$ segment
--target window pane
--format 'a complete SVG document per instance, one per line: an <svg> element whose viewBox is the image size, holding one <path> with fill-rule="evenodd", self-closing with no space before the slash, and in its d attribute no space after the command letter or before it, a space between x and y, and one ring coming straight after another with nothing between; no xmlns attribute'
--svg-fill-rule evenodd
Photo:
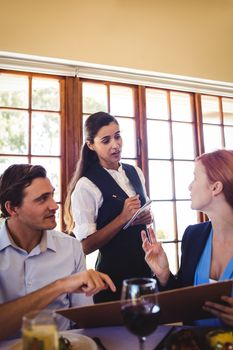
<svg viewBox="0 0 233 350"><path fill-rule="evenodd" d="M181 259L181 244L179 241L178 246L178 253L179 265L180 267Z"/></svg>
<svg viewBox="0 0 233 350"><path fill-rule="evenodd" d="M169 118L168 108L167 97L167 92L162 90L150 89L146 89L146 110L147 118L160 119L164 119L168 120Z"/></svg>
<svg viewBox="0 0 233 350"><path fill-rule="evenodd" d="M176 248L176 244L174 243L164 243L163 246L163 250L164 248L165 252L167 255L170 269L173 274L176 274L177 272L178 267L177 266L177 260L176 256L177 256Z"/></svg>
<svg viewBox="0 0 233 350"><path fill-rule="evenodd" d="M171 202L152 202L151 208L154 216L155 228L156 236L158 240L163 240L161 241L170 240L174 240L175 236L174 231L174 222L173 203Z"/></svg>
<svg viewBox="0 0 233 350"><path fill-rule="evenodd" d="M100 111L108 112L107 94L107 89L106 85L101 84L83 83L82 87L83 87L82 93L83 99L83 112L91 114Z"/></svg>
<svg viewBox="0 0 233 350"><path fill-rule="evenodd" d="M110 113L113 115L133 117L134 115L134 106L133 93L133 89L128 87L116 86L110 86Z"/></svg>
<svg viewBox="0 0 233 350"><path fill-rule="evenodd" d="M229 149L232 149L233 151L233 127L224 127L225 143L225 147Z"/></svg>
<svg viewBox="0 0 233 350"><path fill-rule="evenodd" d="M33 78L32 81L32 108L36 109L51 110L56 110L56 111L60 110L60 86L59 81L55 79Z"/></svg>
<svg viewBox="0 0 233 350"><path fill-rule="evenodd" d="M10 154L14 153L19 154L24 154L28 152L28 113L19 111L11 110L0 110L0 126L1 124L0 133L0 153L6 153Z"/></svg>
<svg viewBox="0 0 233 350"><path fill-rule="evenodd" d="M26 157L6 157L2 156L4 157L0 157L0 176L10 165L17 164L27 164L28 162L28 158Z"/></svg>
<svg viewBox="0 0 233 350"><path fill-rule="evenodd" d="M204 125L203 128L204 134L204 138L205 152L210 152L220 148L222 148L221 127L209 125Z"/></svg>
<svg viewBox="0 0 233 350"><path fill-rule="evenodd" d="M118 122L119 122L122 139L123 140L122 155L123 158L136 158L136 141L135 132L136 128L135 125L135 121L134 119L122 118L117 118Z"/></svg>
<svg viewBox="0 0 233 350"><path fill-rule="evenodd" d="M203 117L203 122L206 123L216 124L220 124L220 116L219 105L219 101L217 97L207 96L201 96L202 111Z"/></svg>
<svg viewBox="0 0 233 350"><path fill-rule="evenodd" d="M87 119L89 116L90 115L83 115L82 118L82 131L83 129L82 138L83 138L82 143L86 142L85 141L85 123Z"/></svg>
<svg viewBox="0 0 233 350"><path fill-rule="evenodd" d="M60 155L60 115L56 113L44 113L36 112L32 114L32 154L41 155Z"/></svg>
<svg viewBox="0 0 233 350"><path fill-rule="evenodd" d="M51 183L55 189L55 192L54 197L55 201L59 202L61 201L61 197L60 190L61 186L60 171L61 173L60 166L60 159L58 158L49 158L43 157L45 158L39 157L32 157L31 162L32 164L37 165L41 165L46 169L47 173L47 177L50 179Z"/></svg>
<svg viewBox="0 0 233 350"><path fill-rule="evenodd" d="M28 77L5 74L0 73L0 106L7 107L28 108L28 100L29 92L28 94L29 88L28 81Z"/></svg>
<svg viewBox="0 0 233 350"><path fill-rule="evenodd" d="M191 201L177 201L176 203L177 219L178 235L178 239L181 240L184 232L187 226L197 223L197 213L196 211L191 209Z"/></svg>
<svg viewBox="0 0 233 350"><path fill-rule="evenodd" d="M171 174L171 162L167 161L151 161L150 159L149 164L149 179L150 195L151 199L172 199L173 197L172 189Z"/></svg>
<svg viewBox="0 0 233 350"><path fill-rule="evenodd" d="M224 124L231 125L233 125L233 99L223 98L222 99L223 112L224 118Z"/></svg>
<svg viewBox="0 0 233 350"><path fill-rule="evenodd" d="M181 93L171 92L171 116L173 120L182 121L192 121L192 114L191 109L190 96L189 94Z"/></svg>
<svg viewBox="0 0 233 350"><path fill-rule="evenodd" d="M194 143L193 132L193 128L192 124L184 123L177 123L173 122L172 124L173 136L173 144L174 158L183 159L194 159Z"/></svg>
<svg viewBox="0 0 233 350"><path fill-rule="evenodd" d="M190 192L188 189L189 185L193 179L194 163L195 162L174 161L175 178L176 198L179 199L189 199L190 197Z"/></svg>
<svg viewBox="0 0 233 350"><path fill-rule="evenodd" d="M154 121L148 120L147 123L148 148L148 157L151 158L166 158L170 159L171 155L170 137L169 128L169 123L167 122Z"/></svg>

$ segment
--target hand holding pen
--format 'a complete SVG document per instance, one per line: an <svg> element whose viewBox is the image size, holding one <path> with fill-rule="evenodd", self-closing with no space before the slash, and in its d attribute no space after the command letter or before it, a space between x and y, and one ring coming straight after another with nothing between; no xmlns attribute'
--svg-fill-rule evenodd
<svg viewBox="0 0 233 350"><path fill-rule="evenodd" d="M139 198L139 195L137 195L124 199L116 195L113 195L111 196L117 200L124 201L124 205L122 211L120 215L121 215L122 219L124 222L125 223L130 220L135 213L141 206L141 202Z"/></svg>
<svg viewBox="0 0 233 350"><path fill-rule="evenodd" d="M155 226L153 214L150 207L149 208L149 209L140 214L133 222L131 225L131 226L135 226L141 224L147 225L145 231L147 235L149 242L151 242L151 239L148 230L151 225L153 225L155 231ZM112 197L119 201L124 202L127 200L123 198L116 195L112 195Z"/></svg>

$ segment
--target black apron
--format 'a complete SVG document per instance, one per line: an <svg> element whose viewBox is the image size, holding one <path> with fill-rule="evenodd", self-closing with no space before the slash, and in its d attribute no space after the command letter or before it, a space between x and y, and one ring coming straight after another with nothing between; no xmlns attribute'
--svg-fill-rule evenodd
<svg viewBox="0 0 233 350"><path fill-rule="evenodd" d="M152 277L151 271L144 259L144 252L142 248L141 230L145 229L145 225L137 225L118 232L113 239L100 249L96 263L96 270L103 272L109 275L115 284L118 291L114 293L109 289L100 292L94 296L94 303L119 300L121 295L122 281L127 278L138 277ZM107 171L97 163L92 166L84 175L98 187L103 196L103 203L98 212L97 225L97 231L113 220L122 211L124 203L111 196L115 195L125 199L129 197ZM127 176L134 188L136 193L139 194L142 206L146 200L141 181L136 170L133 166L126 164L122 164L124 170Z"/></svg>

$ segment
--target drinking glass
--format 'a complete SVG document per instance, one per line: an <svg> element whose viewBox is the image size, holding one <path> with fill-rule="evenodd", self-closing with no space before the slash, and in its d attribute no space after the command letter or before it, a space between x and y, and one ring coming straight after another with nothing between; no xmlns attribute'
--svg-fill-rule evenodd
<svg viewBox="0 0 233 350"><path fill-rule="evenodd" d="M144 344L146 337L154 331L158 325L159 321L160 312L160 308L158 302L157 294L158 290L157 281L152 278L131 278L123 281L122 291L121 298L121 311L123 318L123 322L130 332L138 336L139 342L139 346L140 350L144 350Z"/></svg>
<svg viewBox="0 0 233 350"><path fill-rule="evenodd" d="M35 350L39 349L48 350L59 350L59 339L57 327L55 317L55 313L50 310L42 310L40 311L34 311L27 314L23 316L22 323L22 343L23 345L22 350Z"/></svg>

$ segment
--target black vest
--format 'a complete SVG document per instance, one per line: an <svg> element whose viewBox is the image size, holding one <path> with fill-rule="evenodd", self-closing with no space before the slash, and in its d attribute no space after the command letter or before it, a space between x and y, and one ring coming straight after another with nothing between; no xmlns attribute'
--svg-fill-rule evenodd
<svg viewBox="0 0 233 350"><path fill-rule="evenodd" d="M95 302L102 302L120 299L122 283L123 279L134 277L151 277L151 271L144 259L144 252L142 248L141 234L141 230L145 229L145 225L131 226L128 229L119 231L111 241L107 243L104 247L100 248L96 264L96 270L106 273L111 277L117 288L117 292L113 293L108 289L97 294L94 298ZM97 225L97 231L113 220L122 211L124 203L111 196L115 195L125 199L129 197L107 171L103 167L98 164L94 164L84 175L96 185L102 193L103 199L103 203L98 212ZM136 170L133 166L126 164L122 164L127 176L134 188L136 193L140 195L141 205L145 203L145 196L141 182Z"/></svg>

